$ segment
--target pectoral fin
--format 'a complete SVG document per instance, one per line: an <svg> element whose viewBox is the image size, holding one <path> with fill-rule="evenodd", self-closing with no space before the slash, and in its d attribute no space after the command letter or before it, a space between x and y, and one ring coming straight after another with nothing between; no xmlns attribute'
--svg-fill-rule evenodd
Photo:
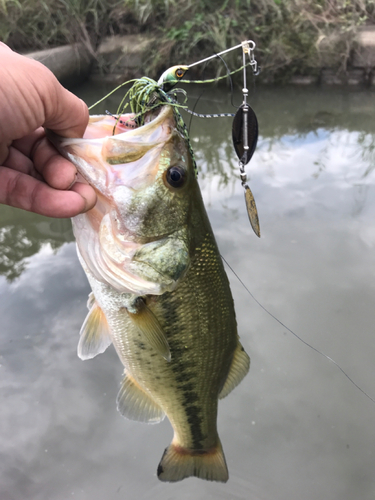
<svg viewBox="0 0 375 500"><path fill-rule="evenodd" d="M153 313L146 305L142 299L138 299L136 303L136 312L131 312L128 310L129 317L142 333L149 344L169 362L171 359L171 355L167 338L157 318Z"/></svg>
<svg viewBox="0 0 375 500"><path fill-rule="evenodd" d="M90 293L88 300L88 304L89 312L81 328L77 352L80 359L85 360L90 359L101 353L103 353L112 342L109 332L108 324L105 316L103 312L96 302L93 293Z"/></svg>
<svg viewBox="0 0 375 500"><path fill-rule="evenodd" d="M233 358L227 378L222 389L219 394L219 399L223 399L225 397L239 384L249 371L250 365L250 359L240 342L238 342Z"/></svg>
<svg viewBox="0 0 375 500"><path fill-rule="evenodd" d="M88 296L87 305L87 309L90 311L94 304L95 304L96 300L93 292L89 292L91 293Z"/></svg>
<svg viewBox="0 0 375 500"><path fill-rule="evenodd" d="M130 375L125 374L117 398L117 407L119 412L125 417L132 420L149 423L158 423L164 419L165 415L164 411L160 407L140 386Z"/></svg>

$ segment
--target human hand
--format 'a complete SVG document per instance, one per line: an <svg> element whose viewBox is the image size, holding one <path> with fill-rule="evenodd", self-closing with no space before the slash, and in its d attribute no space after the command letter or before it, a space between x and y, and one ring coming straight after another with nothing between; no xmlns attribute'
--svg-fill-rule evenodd
<svg viewBox="0 0 375 500"><path fill-rule="evenodd" d="M51 217L72 217L93 207L96 201L96 195L91 186L76 181L76 169L73 164L61 156L46 138L43 126L64 137L82 137L88 122L88 109L84 102L64 88L50 71L40 63L15 53L0 41L0 203L8 205Z"/></svg>

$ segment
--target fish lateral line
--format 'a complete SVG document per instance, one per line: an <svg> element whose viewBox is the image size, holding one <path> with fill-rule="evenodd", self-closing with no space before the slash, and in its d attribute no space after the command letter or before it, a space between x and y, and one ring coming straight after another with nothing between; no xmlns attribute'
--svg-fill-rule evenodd
<svg viewBox="0 0 375 500"><path fill-rule="evenodd" d="M254 301L271 317L284 328L289 332L296 338L305 345L314 351L318 354L326 359L338 368L343 375L348 379L350 383L372 402L375 403L375 399L357 384L335 360L318 349L313 346L303 339L280 320L264 306L260 303L241 279L232 267L225 258L221 255L223 261Z"/></svg>

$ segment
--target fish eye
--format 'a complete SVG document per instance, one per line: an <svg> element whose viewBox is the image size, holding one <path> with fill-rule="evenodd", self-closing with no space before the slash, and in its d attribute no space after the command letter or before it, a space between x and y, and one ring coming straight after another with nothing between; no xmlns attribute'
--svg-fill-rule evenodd
<svg viewBox="0 0 375 500"><path fill-rule="evenodd" d="M179 166L172 166L167 170L166 175L166 180L171 187L176 188L181 188L185 183L186 178L186 174L185 169Z"/></svg>
<svg viewBox="0 0 375 500"><path fill-rule="evenodd" d="M179 78L183 77L184 73L183 69L182 68L178 68L176 71L176 73L175 73L178 78Z"/></svg>

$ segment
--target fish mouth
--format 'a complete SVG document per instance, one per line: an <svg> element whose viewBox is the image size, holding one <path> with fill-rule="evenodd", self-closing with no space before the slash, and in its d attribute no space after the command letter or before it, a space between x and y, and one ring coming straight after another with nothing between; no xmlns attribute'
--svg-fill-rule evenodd
<svg viewBox="0 0 375 500"><path fill-rule="evenodd" d="M162 148L171 138L175 129L175 124L172 107L166 104L146 113L143 126L138 126L134 112L117 117L110 115L91 115L83 138L63 138L58 136L50 130L46 131L47 136L61 154L75 165L81 177L97 191L106 197L112 198L113 189L120 185L133 190L140 190L154 182L158 169L159 161Z"/></svg>

